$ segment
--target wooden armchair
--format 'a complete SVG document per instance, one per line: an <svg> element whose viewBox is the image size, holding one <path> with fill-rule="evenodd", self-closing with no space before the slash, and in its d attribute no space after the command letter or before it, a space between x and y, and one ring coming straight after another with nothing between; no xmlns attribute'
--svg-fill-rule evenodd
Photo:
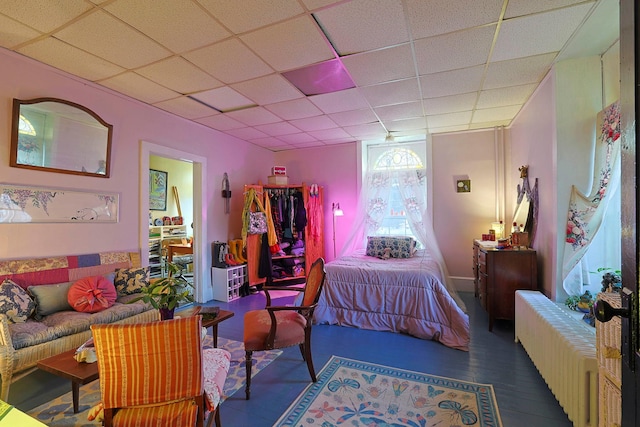
<svg viewBox="0 0 640 427"><path fill-rule="evenodd" d="M252 363L252 352L257 351L262 351L299 345L303 358L306 362L313 382L317 381L312 361L311 344L311 331L313 314L321 293L325 278L324 261L321 257L313 263L308 276L304 288L289 286L263 286L267 300L265 309L249 311L244 316L244 344L246 356L246 385L245 389L246 399L249 400L250 394ZM279 290L304 292L301 306L272 306L270 292Z"/></svg>
<svg viewBox="0 0 640 427"><path fill-rule="evenodd" d="M220 427L218 406L229 365L230 354L225 350L217 349L203 350L201 316L192 316L179 319L128 325L105 324L92 326L98 364L105 426L203 426L206 410L214 410L216 422Z"/></svg>

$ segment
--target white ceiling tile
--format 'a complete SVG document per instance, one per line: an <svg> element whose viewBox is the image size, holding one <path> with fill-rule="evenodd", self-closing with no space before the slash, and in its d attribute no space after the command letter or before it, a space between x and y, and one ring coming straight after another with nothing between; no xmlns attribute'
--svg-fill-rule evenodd
<svg viewBox="0 0 640 427"><path fill-rule="evenodd" d="M340 3L344 0L302 0L303 3L309 10L314 11L312 10L323 8L330 5L338 3Z"/></svg>
<svg viewBox="0 0 640 427"><path fill-rule="evenodd" d="M101 81L100 84L123 94L150 104L178 97L179 93L172 91L133 72L127 72Z"/></svg>
<svg viewBox="0 0 640 427"><path fill-rule="evenodd" d="M125 69L54 38L45 38L29 44L17 50L23 54L45 63L49 64L55 67L91 81L98 81L115 75L124 72Z"/></svg>
<svg viewBox="0 0 640 427"><path fill-rule="evenodd" d="M307 98L325 113L328 114L345 111L361 109L365 108L369 106L366 100L357 89L350 89L342 91L312 96Z"/></svg>
<svg viewBox="0 0 640 427"><path fill-rule="evenodd" d="M2 0L0 3L0 13L8 16L40 32L47 33L71 21L94 7L82 0L47 0L46 2L42 0ZM2 26L2 33L8 29Z"/></svg>
<svg viewBox="0 0 640 427"><path fill-rule="evenodd" d="M304 12L296 0L268 0L270 1L259 0L225 1L215 0L198 0L202 5L227 27L237 34L248 31L290 18Z"/></svg>
<svg viewBox="0 0 640 427"><path fill-rule="evenodd" d="M270 111L285 120L297 119L321 115L322 111L306 98L302 98L268 105L264 106Z"/></svg>
<svg viewBox="0 0 640 427"><path fill-rule="evenodd" d="M385 128L391 132L395 132L410 131L417 130L426 129L426 120L423 116L418 118L398 120L388 120L384 121Z"/></svg>
<svg viewBox="0 0 640 427"><path fill-rule="evenodd" d="M250 127L246 127L244 128L227 130L226 133L228 134L244 140L249 140L259 138L273 138L259 131L254 128Z"/></svg>
<svg viewBox="0 0 640 427"><path fill-rule="evenodd" d="M205 125L212 128L222 131L226 131L232 129L237 129L245 127L244 124L224 114L219 113L214 115L207 117L196 119L196 121Z"/></svg>
<svg viewBox="0 0 640 427"><path fill-rule="evenodd" d="M330 140L344 138L350 138L350 135L341 128L333 128L331 129L318 130L312 131L308 131L308 134L320 140Z"/></svg>
<svg viewBox="0 0 640 427"><path fill-rule="evenodd" d="M316 147L322 146L326 145L323 142L319 141L314 141L316 142L312 142L298 143L292 144L294 148L300 149Z"/></svg>
<svg viewBox="0 0 640 427"><path fill-rule="evenodd" d="M502 11L503 0L460 0L456 1L448 0L406 0L408 17L412 34L415 39L424 38L497 22Z"/></svg>
<svg viewBox="0 0 640 427"><path fill-rule="evenodd" d="M469 129L469 125L459 125L457 126L450 126L429 128L429 132L433 134L440 133L444 133L455 132L464 131Z"/></svg>
<svg viewBox="0 0 640 427"><path fill-rule="evenodd" d="M303 131L311 131L329 129L335 128L337 127L336 123L331 120L328 116L319 116L300 119L290 120L291 124Z"/></svg>
<svg viewBox="0 0 640 427"><path fill-rule="evenodd" d="M429 129L433 128L444 127L456 126L463 125L468 125L471 120L472 111L465 112L460 112L443 114L437 115L427 116L427 122Z"/></svg>
<svg viewBox="0 0 640 427"><path fill-rule="evenodd" d="M261 57L265 62L278 71L287 71L326 60L333 59L334 55L330 47L320 33L312 18L308 16L304 16L258 30L241 36L242 41ZM288 46L284 50L282 46Z"/></svg>
<svg viewBox="0 0 640 427"><path fill-rule="evenodd" d="M282 120L276 116L272 113L262 107L253 107L245 109L238 110L227 113L229 116L249 126L254 126L271 123L275 123Z"/></svg>
<svg viewBox="0 0 640 427"><path fill-rule="evenodd" d="M592 5L588 3L569 8L508 20L503 23L496 42L492 60L498 61L560 51L589 11Z"/></svg>
<svg viewBox="0 0 640 427"><path fill-rule="evenodd" d="M373 107L415 101L419 100L422 98L417 78L409 79L370 86L362 87L361 92Z"/></svg>
<svg viewBox="0 0 640 427"><path fill-rule="evenodd" d="M401 0L352 0L314 13L315 17L340 56L346 55L407 42L409 38Z"/></svg>
<svg viewBox="0 0 640 427"><path fill-rule="evenodd" d="M536 88L537 84L529 84L527 85L515 86L481 91L476 107L479 108L484 108L513 105L520 105L524 104Z"/></svg>
<svg viewBox="0 0 640 427"><path fill-rule="evenodd" d="M365 139L369 137L380 137L384 138L387 132L380 123L372 123L368 124L365 124L349 126L344 126L343 129L348 133L354 137L362 139Z"/></svg>
<svg viewBox="0 0 640 427"><path fill-rule="evenodd" d="M514 86L540 82L547 73L557 53L551 53L549 54L539 55L530 57L490 63L488 67L483 89L492 89L501 87Z"/></svg>
<svg viewBox="0 0 640 427"><path fill-rule="evenodd" d="M507 120L498 120L489 122L477 123L471 123L469 126L469 130L480 129L484 129L502 126L507 126L511 123L511 119Z"/></svg>
<svg viewBox="0 0 640 427"><path fill-rule="evenodd" d="M209 75L183 58L179 57L172 57L138 69L136 72L173 90L180 93L185 94L221 87L223 83Z"/></svg>
<svg viewBox="0 0 640 427"><path fill-rule="evenodd" d="M417 66L420 74L427 74L479 65L487 62L496 27L495 24L487 27L482 27L450 34L417 40L415 44Z"/></svg>
<svg viewBox="0 0 640 427"><path fill-rule="evenodd" d="M508 121L514 118L520 109L519 105L514 106L496 107L495 108L481 109L476 110L473 116L472 123L480 123L498 121L504 120Z"/></svg>
<svg viewBox="0 0 640 427"><path fill-rule="evenodd" d="M208 73L225 83L230 84L273 73L273 69L265 63L242 43L236 39L230 39L218 43L183 54L182 56Z"/></svg>
<svg viewBox="0 0 640 427"><path fill-rule="evenodd" d="M332 120L340 126L345 126L369 123L377 121L377 117L374 112L370 109L363 109L359 110L354 110L331 114L328 115Z"/></svg>
<svg viewBox="0 0 640 427"><path fill-rule="evenodd" d="M308 142L317 141L317 139L307 133L298 133L294 134L286 135L279 136L279 139L287 143L293 144L294 143L301 143Z"/></svg>
<svg viewBox="0 0 640 427"><path fill-rule="evenodd" d="M287 122L281 121L283 122L279 122L255 126L256 129L261 131L268 135L273 136L277 136L300 133L300 129L299 129Z"/></svg>
<svg viewBox="0 0 640 427"><path fill-rule="evenodd" d="M194 119L209 116L216 111L190 98L182 96L182 97L159 102L154 104L155 106L164 110L188 119Z"/></svg>
<svg viewBox="0 0 640 427"><path fill-rule="evenodd" d="M433 74L424 75L420 77L422 93L425 98L430 98L472 92L480 90L485 67L483 66L477 66L466 68L441 72Z"/></svg>
<svg viewBox="0 0 640 427"><path fill-rule="evenodd" d="M11 49L39 36L42 34L25 25L0 14L0 46Z"/></svg>
<svg viewBox="0 0 640 427"><path fill-rule="evenodd" d="M473 110L478 96L478 92L472 92L464 94L454 95L436 98L424 99L424 105L425 111L427 115L432 115L456 112Z"/></svg>
<svg viewBox="0 0 640 427"><path fill-rule="evenodd" d="M509 0L505 14L505 18L511 18L560 8L584 2L586 0L538 0L534 1L528 0Z"/></svg>
<svg viewBox="0 0 640 427"><path fill-rule="evenodd" d="M326 145L334 145L350 143L355 143L356 139L353 137L349 137L347 138L343 138L327 140L321 141Z"/></svg>
<svg viewBox="0 0 640 427"><path fill-rule="evenodd" d="M268 137L254 138L249 139L249 142L258 145L262 147L277 147L287 146L289 145L278 138L272 137L266 136Z"/></svg>
<svg viewBox="0 0 640 427"><path fill-rule="evenodd" d="M412 102L388 106L378 107L374 108L375 111L382 120L394 120L406 118L422 117L424 113L423 111L422 102L418 101L416 102Z"/></svg>
<svg viewBox="0 0 640 427"><path fill-rule="evenodd" d="M190 95L194 98L223 112L229 111L255 105L252 100L245 97L236 91L229 87L226 86L206 91L197 93Z"/></svg>
<svg viewBox="0 0 640 427"><path fill-rule="evenodd" d="M125 68L134 68L142 66L169 56L172 53L151 39L135 30L112 16L102 11L97 11L84 17L55 33L54 36L70 44L78 47L95 55Z"/></svg>
<svg viewBox="0 0 640 427"><path fill-rule="evenodd" d="M231 87L260 105L273 104L278 102L292 100L305 96L283 77L279 74L272 74L247 81L231 85Z"/></svg>
<svg viewBox="0 0 640 427"><path fill-rule="evenodd" d="M105 6L105 10L154 39L175 53L180 53L201 47L221 40L231 35L228 31L209 15L202 13L202 9L195 3L190 1L178 2L174 0L118 0Z"/></svg>
<svg viewBox="0 0 640 427"><path fill-rule="evenodd" d="M395 80L414 77L416 73L410 44L407 43L402 45L380 50L347 56L342 58L345 67L356 84L363 86Z"/></svg>

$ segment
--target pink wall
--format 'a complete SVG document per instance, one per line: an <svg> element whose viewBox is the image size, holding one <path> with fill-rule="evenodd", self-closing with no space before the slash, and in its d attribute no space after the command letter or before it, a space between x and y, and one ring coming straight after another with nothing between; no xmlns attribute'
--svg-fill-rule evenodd
<svg viewBox="0 0 640 427"><path fill-rule="evenodd" d="M0 224L0 259L86 253L114 250L137 250L144 242L139 242L140 228L149 224L139 224L140 141L144 140L207 158L207 190L204 203L208 212L208 240L226 240L231 234L239 235L243 183L266 179L274 157L272 152L125 97L16 54L0 49L0 92L2 99L0 106L0 129L4 130L0 142L0 182L15 184L90 191L97 190L120 193L120 221L116 224L77 224L65 223L43 224ZM39 97L52 97L65 99L89 107L114 127L112 154L111 177L107 179L35 171L9 167L9 153L12 98L29 99ZM220 194L223 171L229 173L233 194L230 216L223 213L223 200Z"/></svg>

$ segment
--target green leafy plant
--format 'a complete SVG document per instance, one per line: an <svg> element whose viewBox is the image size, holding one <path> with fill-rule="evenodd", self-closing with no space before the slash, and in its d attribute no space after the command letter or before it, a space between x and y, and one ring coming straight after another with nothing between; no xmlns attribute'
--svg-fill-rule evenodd
<svg viewBox="0 0 640 427"><path fill-rule="evenodd" d="M130 301L130 303L136 302L141 300L157 309L165 309L174 310L181 302L195 302L190 288L194 286L186 280L181 274L182 269L179 265L172 263L167 263L168 272L168 276L157 280L152 281L149 285L141 288L141 295Z"/></svg>
<svg viewBox="0 0 640 427"><path fill-rule="evenodd" d="M607 292L611 291L615 292L620 290L622 285L621 284L622 279L621 276L621 270L607 267L602 267L591 273L600 273L604 272L601 283L602 287L601 292Z"/></svg>
<svg viewBox="0 0 640 427"><path fill-rule="evenodd" d="M573 310L578 311L588 312L593 306L595 299L591 293L588 289L584 294L580 295L573 295L568 297L565 301L565 305Z"/></svg>

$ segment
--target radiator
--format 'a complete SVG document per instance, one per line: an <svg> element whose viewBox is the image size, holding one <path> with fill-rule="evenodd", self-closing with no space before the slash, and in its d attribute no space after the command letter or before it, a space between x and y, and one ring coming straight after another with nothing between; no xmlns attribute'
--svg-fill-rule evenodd
<svg viewBox="0 0 640 427"><path fill-rule="evenodd" d="M598 390L595 328L589 326L580 319L573 316L541 293L537 291L517 290L515 297L515 341L520 342L554 395L575 427L598 427Z"/></svg>

